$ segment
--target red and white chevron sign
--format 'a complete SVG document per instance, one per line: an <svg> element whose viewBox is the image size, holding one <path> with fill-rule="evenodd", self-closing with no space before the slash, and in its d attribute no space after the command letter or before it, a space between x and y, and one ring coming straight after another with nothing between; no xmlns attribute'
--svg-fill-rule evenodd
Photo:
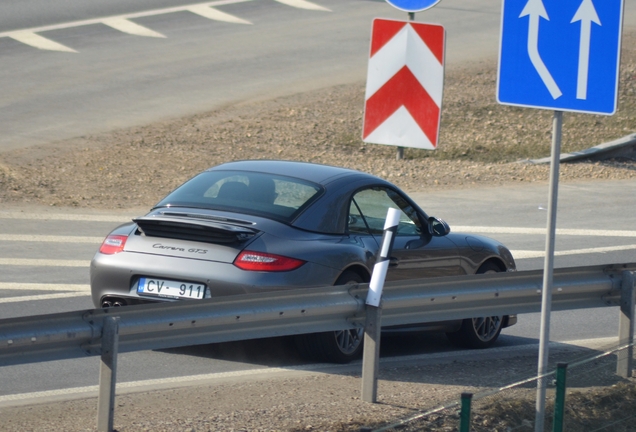
<svg viewBox="0 0 636 432"><path fill-rule="evenodd" d="M375 19L373 23L370 55L367 80L363 129L363 142L428 149L436 149L438 140L443 89L444 69L445 31L442 26L429 24L381 19Z"/></svg>

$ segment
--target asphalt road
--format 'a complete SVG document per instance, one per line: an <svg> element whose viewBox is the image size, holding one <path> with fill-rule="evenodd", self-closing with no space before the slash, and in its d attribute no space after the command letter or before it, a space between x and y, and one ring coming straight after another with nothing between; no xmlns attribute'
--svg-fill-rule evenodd
<svg viewBox="0 0 636 432"><path fill-rule="evenodd" d="M88 263L104 235L119 222L141 213L142 209L111 214L73 210L27 207L4 207L0 214L0 316L5 318L92 308L88 291ZM428 212L446 219L455 230L485 233L504 242L514 251L520 270L542 269L545 235L532 230L546 227L547 184L415 193L416 201ZM630 214L636 212L636 203L627 197L633 197L636 185L633 181L565 184L561 186L558 227L563 232L557 236L556 267L636 262L636 234ZM191 376L206 374L234 374L280 366L295 368L304 364L286 339L269 339L170 350L122 354L119 360L118 378L121 385L136 388L166 385L166 379L181 376L185 384ZM96 385L98 377L98 358L90 358L0 368L0 404L13 403L39 395L65 397ZM617 335L618 313L614 307L589 310L555 312L552 317L551 340L565 342L585 340L584 344L598 345ZM440 335L392 335L383 339L383 356L426 355L443 352L453 355L459 353ZM518 324L504 331L498 345L508 355L534 355L527 347L538 342L539 314L521 315ZM503 352L497 349L491 355L500 356ZM415 337L418 343L411 343L409 337Z"/></svg>
<svg viewBox="0 0 636 432"><path fill-rule="evenodd" d="M304 9L269 0L219 0L215 9L251 24L213 20L182 9L195 1L175 0L140 1L26 0L0 3L0 143L0 151L24 147L211 110L238 102L272 97L340 84L363 81L366 77L371 20L376 17L406 19L406 14L379 0L318 0L314 2L330 11ZM447 28L447 65L451 67L467 60L485 59L496 62L501 4L499 0L445 0L432 9L416 15L418 21L441 23ZM19 41L19 31L29 31L74 52L38 49ZM104 19L111 16L129 17L127 30L131 32L130 23L142 26L148 36L133 35L104 24ZM636 3L626 2L625 26L636 26Z"/></svg>
<svg viewBox="0 0 636 432"><path fill-rule="evenodd" d="M302 9L267 0L244 1L218 6L217 10L247 21L253 25L210 20L185 10L136 18L131 21L166 37L143 37L124 33L102 24L77 25L73 22L194 3L193 1L91 2L77 0L73 2L23 2L0 5L0 52L0 131L0 151L110 130L214 109L236 102L273 97L334 85L365 80L371 21L376 16L404 19L406 15L381 2L361 0L326 0L317 2L332 11ZM428 13L426 19L445 22L449 27L449 62L481 55L496 55L496 29L499 16L497 2L485 6L477 0L445 0L448 4ZM15 30L54 25L69 27L37 33L76 52L45 51L34 48L11 38ZM476 23L486 24L481 29Z"/></svg>

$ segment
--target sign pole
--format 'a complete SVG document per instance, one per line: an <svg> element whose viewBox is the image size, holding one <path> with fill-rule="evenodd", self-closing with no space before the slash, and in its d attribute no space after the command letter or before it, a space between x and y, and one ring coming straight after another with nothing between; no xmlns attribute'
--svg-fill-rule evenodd
<svg viewBox="0 0 636 432"><path fill-rule="evenodd" d="M536 404L535 432L544 432L546 381L545 377L548 361L548 350L550 323L555 247L558 190L562 128L562 111L555 111L553 119L550 184L548 212L548 220L542 296L540 339L538 366L537 393Z"/></svg>
<svg viewBox="0 0 636 432"><path fill-rule="evenodd" d="M398 146L397 149L396 160L400 160L404 159L404 147ZM408 12L408 16L410 21L414 21L415 17L415 13L413 12Z"/></svg>
<svg viewBox="0 0 636 432"><path fill-rule="evenodd" d="M613 115L617 110L622 27L624 0L609 1L587 0L503 0L502 11L497 93L497 100L500 104L554 110L548 223L546 240L538 369L535 432L542 432L544 427L546 386L545 377L548 359L548 349L554 262L554 251L562 120L563 111ZM568 41L578 41L580 46L566 48ZM571 88L568 83L576 83L576 89Z"/></svg>

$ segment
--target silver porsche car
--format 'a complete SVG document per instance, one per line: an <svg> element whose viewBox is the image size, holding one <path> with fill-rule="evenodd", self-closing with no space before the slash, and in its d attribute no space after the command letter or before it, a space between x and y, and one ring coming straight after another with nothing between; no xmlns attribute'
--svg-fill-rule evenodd
<svg viewBox="0 0 636 432"><path fill-rule="evenodd" d="M481 236L453 233L444 221L428 215L395 185L369 174L344 168L299 162L258 160L225 163L200 173L170 193L146 214L114 229L106 238L90 264L92 298L96 307L116 307L152 302L189 301L285 288L313 287L368 282L382 237L385 218L389 207L400 209L401 214L386 280L394 280L509 271L515 270L515 263L509 250L499 242ZM356 358L361 353L362 333L361 329L296 336L295 341L302 355L313 359L344 363ZM451 341L467 347L484 348L494 344L502 328L516 323L516 315L485 317L428 324L427 328L446 332Z"/></svg>

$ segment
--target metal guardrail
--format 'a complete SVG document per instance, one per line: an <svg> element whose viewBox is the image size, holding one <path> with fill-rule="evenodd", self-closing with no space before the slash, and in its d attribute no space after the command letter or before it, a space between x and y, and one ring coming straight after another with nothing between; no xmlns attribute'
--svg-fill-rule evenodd
<svg viewBox="0 0 636 432"><path fill-rule="evenodd" d="M359 285L287 290L193 301L185 301L72 312L0 320L0 366L98 355L102 355L102 335L106 318L116 315L119 319L118 349L119 353L240 340L337 330L365 326L365 301L368 284ZM382 303L382 326L389 326L485 316L528 313L540 311L543 271L532 271L414 280L386 283ZM610 306L619 306L621 301L621 285L625 271L636 271L636 263L628 264L557 269L554 273L552 309L558 310Z"/></svg>
<svg viewBox="0 0 636 432"><path fill-rule="evenodd" d="M598 145L594 147L572 153L560 154L560 162L569 162L582 159L606 159L611 157L624 156L630 156L636 149L636 134L632 133L616 140ZM538 159L521 161L536 164L547 164L551 161L550 157Z"/></svg>
<svg viewBox="0 0 636 432"><path fill-rule="evenodd" d="M174 302L46 315L0 320L0 366L96 355L101 355L97 426L98 431L112 432L113 428L117 359L117 353L237 340L330 331L365 326L367 311L364 300L369 289L367 284L288 290L194 301ZM543 271L534 271L413 280L385 284L381 306L382 326L410 324L485 316L527 313L541 310ZM614 265L559 269L554 271L552 309L559 310L608 306L619 306L619 342L633 344L634 314L634 272L636 264ZM622 376L632 376L632 354L630 350L627 357L618 357L617 373ZM376 378L377 373L362 378L366 384Z"/></svg>

